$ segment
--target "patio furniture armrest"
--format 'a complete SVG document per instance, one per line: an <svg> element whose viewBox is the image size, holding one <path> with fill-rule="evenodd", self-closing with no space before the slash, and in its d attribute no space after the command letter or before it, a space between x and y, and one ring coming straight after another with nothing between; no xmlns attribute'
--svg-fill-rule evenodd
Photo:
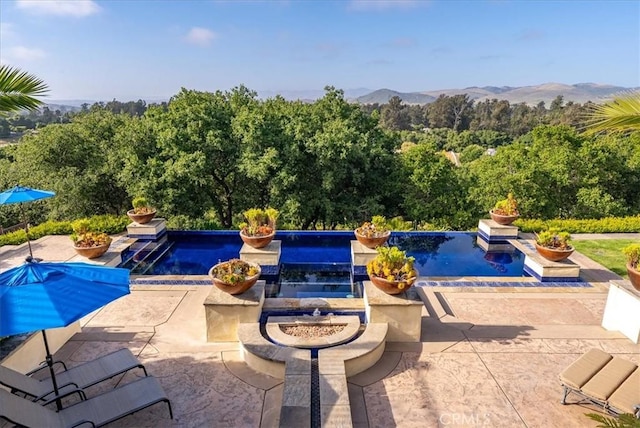
<svg viewBox="0 0 640 428"><path fill-rule="evenodd" d="M84 421L80 421L71 426L71 428L73 428L81 426L85 424L89 424L93 427L95 428L97 426L92 421L86 420L82 420Z"/></svg>
<svg viewBox="0 0 640 428"><path fill-rule="evenodd" d="M79 388L74 384L70 383L62 386L61 389L68 386L75 385L76 387L56 396L53 396L53 398L46 399L46 401L40 404L45 405L45 406L54 402L59 398L63 398L69 396L73 394L78 394L78 395L82 401L86 400L87 398L86 394L83 389ZM45 400L46 397L53 395L53 391L31 401L37 402L41 400Z"/></svg>
<svg viewBox="0 0 640 428"><path fill-rule="evenodd" d="M78 389L81 389L79 385L76 383L72 382L68 382L57 387L59 392L65 388L70 387L74 387L69 391L74 391ZM47 397L54 394L54 393L53 389L32 399L32 401L37 402L41 400L47 400ZM66 391L64 393L66 396ZM62 396L64 395L59 395Z"/></svg>
<svg viewBox="0 0 640 428"><path fill-rule="evenodd" d="M39 366L32 370L25 373L27 376L31 376L36 373L48 368L48 367L44 361L39 364ZM66 372L67 368L66 364L62 361L55 360L56 361L53 361L54 366L56 364L61 364Z"/></svg>

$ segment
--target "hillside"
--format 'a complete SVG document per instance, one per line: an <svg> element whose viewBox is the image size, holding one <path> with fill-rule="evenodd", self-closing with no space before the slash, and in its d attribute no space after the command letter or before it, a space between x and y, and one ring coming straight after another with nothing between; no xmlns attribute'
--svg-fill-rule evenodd
<svg viewBox="0 0 640 428"><path fill-rule="evenodd" d="M408 93L403 93L387 89L380 89L366 95L356 98L357 102L363 104L375 104L373 103L383 104L387 103L392 97L397 96L402 99L405 104L427 104L432 102L436 99L438 95L434 96L430 94L414 92Z"/></svg>
<svg viewBox="0 0 640 428"><path fill-rule="evenodd" d="M584 103L588 101L602 102L617 93L634 89L611 85L590 83L582 83L571 85L556 83L545 83L540 85L517 87L510 87L506 86L500 87L489 86L483 87L471 87L460 89L446 89L429 91L402 93L387 89L383 89L358 97L354 101L362 104L385 103L393 96L398 96L407 104L428 104L442 94L450 96L468 94L469 98L479 102L492 99L507 100L512 104L525 103L531 105L535 105L542 101L548 106L558 95L563 96L565 102L572 101L578 103Z"/></svg>

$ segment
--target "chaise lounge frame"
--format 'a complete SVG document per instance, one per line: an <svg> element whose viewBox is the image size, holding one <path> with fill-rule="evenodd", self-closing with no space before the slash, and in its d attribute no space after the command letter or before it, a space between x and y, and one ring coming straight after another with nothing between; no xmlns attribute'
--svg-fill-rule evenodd
<svg viewBox="0 0 640 428"><path fill-rule="evenodd" d="M13 424L26 427L78 427L84 425L89 425L93 427L100 427L113 422L151 406L161 402L167 403L169 410L170 418L173 419L173 413L170 401L166 395L157 379L152 376L147 376L86 400L62 409L57 412L47 407L10 393L0 388L0 420L4 419Z"/></svg>
<svg viewBox="0 0 640 428"><path fill-rule="evenodd" d="M567 404L566 400L568 395L572 392L580 396L584 400L602 408L607 412L614 415L629 413L640 419L640 370L636 364L622 358L613 356L598 349L591 349L576 360L560 374L560 379L563 389L562 404Z"/></svg>
<svg viewBox="0 0 640 428"><path fill-rule="evenodd" d="M62 365L65 371L56 372L56 380L59 386L60 395L70 390L82 390L134 369L139 368L144 372L144 376L148 376L146 369L128 348L124 348L119 350L73 367L68 370L64 362L55 362ZM35 401L47 400L53 393L53 386L50 378L39 380L29 376L48 367L41 366L25 375L6 367L0 365L0 384L9 388L13 394L18 393Z"/></svg>

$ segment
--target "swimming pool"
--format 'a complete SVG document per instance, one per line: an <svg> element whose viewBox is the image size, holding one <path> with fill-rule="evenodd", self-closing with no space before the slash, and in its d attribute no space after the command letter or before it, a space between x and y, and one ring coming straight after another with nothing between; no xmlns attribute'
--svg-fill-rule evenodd
<svg viewBox="0 0 640 428"><path fill-rule="evenodd" d="M392 232L389 244L398 246L416 259L415 265L421 276L442 277L473 276L523 277L524 255L516 249L500 253L486 252L478 245L476 233L466 232ZM123 263L119 266L129 268L133 274L156 275L206 275L210 267L222 260L238 257L242 242L237 231L169 231L165 241L146 249L133 247L123 253ZM314 264L343 266L351 264L351 242L355 239L352 231L319 232L315 231L277 231L275 239L281 241L280 266Z"/></svg>

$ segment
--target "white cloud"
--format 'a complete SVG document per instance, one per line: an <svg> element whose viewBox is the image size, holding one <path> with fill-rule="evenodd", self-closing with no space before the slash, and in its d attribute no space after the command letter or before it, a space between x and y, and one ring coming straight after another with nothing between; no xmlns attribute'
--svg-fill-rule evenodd
<svg viewBox="0 0 640 428"><path fill-rule="evenodd" d="M23 61L31 61L40 59L46 56L45 52L39 49L29 48L22 46L15 46L8 49L9 57L16 60Z"/></svg>
<svg viewBox="0 0 640 428"><path fill-rule="evenodd" d="M66 16L83 17L98 13L101 9L95 1L91 0L16 0L17 7L26 11L37 14L50 15Z"/></svg>
<svg viewBox="0 0 640 428"><path fill-rule="evenodd" d="M406 9L415 7L429 3L429 0L350 0L348 7L351 10L356 10L360 11L367 10L386 10L395 8Z"/></svg>
<svg viewBox="0 0 640 428"><path fill-rule="evenodd" d="M212 31L205 28L197 27L192 27L185 38L188 43L190 43L202 46L206 46L210 44L213 39L217 38L217 34Z"/></svg>

